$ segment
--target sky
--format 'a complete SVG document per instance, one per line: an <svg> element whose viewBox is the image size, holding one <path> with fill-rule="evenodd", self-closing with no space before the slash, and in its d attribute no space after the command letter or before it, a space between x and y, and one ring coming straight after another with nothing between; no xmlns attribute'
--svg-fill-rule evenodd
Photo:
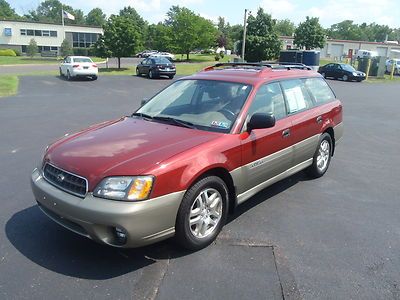
<svg viewBox="0 0 400 300"><path fill-rule="evenodd" d="M243 23L244 9L250 10L252 14L256 14L258 8L261 7L275 19L289 19L296 24L305 20L306 16L315 17L319 17L321 23L323 27L327 28L334 24L347 19L352 20L357 24L374 22L383 25L387 25L392 28L400 28L400 18L398 14L400 10L400 5L399 0L311 0L247 0L243 1L227 0L84 0L62 0L64 4L69 5L76 9L81 8L86 15L92 8L99 7L108 15L117 13L122 8L129 5L135 8L144 19L151 23L156 23L165 19L165 14L173 4L186 7L190 9L204 17L216 22L219 16L224 17L231 25ZM17 13L22 14L26 13L30 10L34 9L40 4L41 0L7 0Z"/></svg>

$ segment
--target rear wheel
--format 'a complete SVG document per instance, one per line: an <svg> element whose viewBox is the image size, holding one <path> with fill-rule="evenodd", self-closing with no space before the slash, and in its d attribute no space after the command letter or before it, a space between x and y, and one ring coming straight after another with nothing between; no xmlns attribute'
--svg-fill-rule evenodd
<svg viewBox="0 0 400 300"><path fill-rule="evenodd" d="M313 157L313 162L310 167L306 169L308 175L314 178L319 178L325 174L329 166L331 158L332 152L332 138L328 133L324 133L321 137L319 142L318 147Z"/></svg>
<svg viewBox="0 0 400 300"><path fill-rule="evenodd" d="M343 75L342 80L344 81L348 81L349 79L348 75Z"/></svg>
<svg viewBox="0 0 400 300"><path fill-rule="evenodd" d="M136 75L140 77L141 75L141 74L138 68L136 68Z"/></svg>
<svg viewBox="0 0 400 300"><path fill-rule="evenodd" d="M177 241L185 248L192 250L198 250L205 247L214 241L221 230L226 220L228 205L228 190L223 180L216 176L209 176L200 180L191 187L186 193L183 199L178 212L175 229Z"/></svg>
<svg viewBox="0 0 400 300"><path fill-rule="evenodd" d="M60 77L64 77L63 72L62 74L62 70L63 69L59 68L59 75Z"/></svg>
<svg viewBox="0 0 400 300"><path fill-rule="evenodd" d="M322 75L322 77L326 78L326 74L324 72L320 74Z"/></svg>
<svg viewBox="0 0 400 300"><path fill-rule="evenodd" d="M93 77L92 75L92 80L97 80L98 76L94 75Z"/></svg>
<svg viewBox="0 0 400 300"><path fill-rule="evenodd" d="M67 80L71 80L72 78L69 70L67 70Z"/></svg>

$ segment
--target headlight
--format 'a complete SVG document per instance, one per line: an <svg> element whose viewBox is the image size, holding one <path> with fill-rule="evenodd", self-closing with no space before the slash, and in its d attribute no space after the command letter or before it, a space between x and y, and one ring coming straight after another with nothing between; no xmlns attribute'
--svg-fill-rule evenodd
<svg viewBox="0 0 400 300"><path fill-rule="evenodd" d="M93 193L94 196L116 200L123 200L128 201L143 200L147 199L151 191L153 184L154 179L153 176L144 176L126 177L120 176L122 177L111 177L103 179L100 183L95 189Z"/></svg>
<svg viewBox="0 0 400 300"><path fill-rule="evenodd" d="M353 76L358 76L358 73L354 72L353 73L352 72Z"/></svg>

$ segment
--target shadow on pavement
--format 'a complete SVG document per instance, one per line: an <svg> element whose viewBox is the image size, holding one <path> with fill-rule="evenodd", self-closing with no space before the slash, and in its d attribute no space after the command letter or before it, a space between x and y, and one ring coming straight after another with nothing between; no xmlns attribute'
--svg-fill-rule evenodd
<svg viewBox="0 0 400 300"><path fill-rule="evenodd" d="M41 212L36 204L13 215L6 225L5 229L7 237L14 247L26 257L35 263L45 268L58 273L74 277L87 279L100 280L108 279L120 276L156 263L158 259L166 259L179 257L190 253L179 249L170 241L163 242L146 247L135 249L120 249L98 244L88 239L71 232L58 225L49 219Z"/></svg>
<svg viewBox="0 0 400 300"><path fill-rule="evenodd" d="M175 244L173 238L150 246L136 249L120 249L98 244L88 239L71 232L50 220L39 209L36 204L13 215L6 225L5 230L9 240L19 252L35 263L45 268L61 274L79 278L101 280L117 277L143 268L153 264L158 260L179 258L192 252L183 250ZM309 180L304 173L301 172L277 183L255 195L254 197L238 207L233 215L229 216L228 224L237 218L242 214L301 181Z"/></svg>

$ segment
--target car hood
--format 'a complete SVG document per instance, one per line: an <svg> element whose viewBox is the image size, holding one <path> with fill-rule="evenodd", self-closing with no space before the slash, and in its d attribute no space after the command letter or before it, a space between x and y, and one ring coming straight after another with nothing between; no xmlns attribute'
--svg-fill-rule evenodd
<svg viewBox="0 0 400 300"><path fill-rule="evenodd" d="M45 156L45 160L65 170L87 178L89 182L89 191L93 189L104 177L120 175L139 175L146 174L146 171L159 164L163 161L198 145L218 138L221 134L197 130L148 121L141 119L127 117L117 121L95 126L54 143L48 150Z"/></svg>

